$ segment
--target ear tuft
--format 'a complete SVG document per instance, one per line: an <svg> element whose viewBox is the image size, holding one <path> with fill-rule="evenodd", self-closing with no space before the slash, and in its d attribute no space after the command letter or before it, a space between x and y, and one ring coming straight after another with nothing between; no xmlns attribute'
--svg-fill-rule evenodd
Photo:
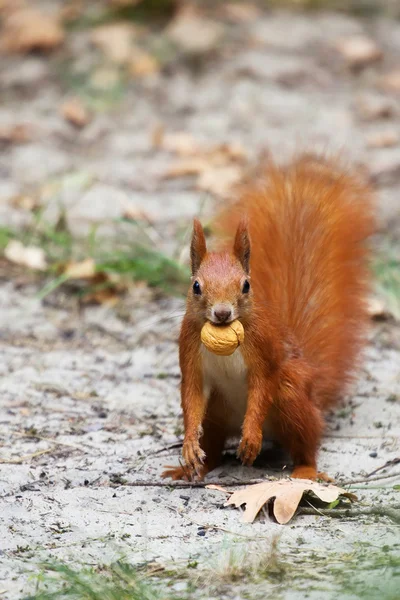
<svg viewBox="0 0 400 600"><path fill-rule="evenodd" d="M236 234L234 244L234 254L241 264L246 274L248 274L250 269L250 240L248 230L248 224L247 219L243 218L239 223Z"/></svg>
<svg viewBox="0 0 400 600"><path fill-rule="evenodd" d="M199 268L202 261L207 251L205 238L204 231L200 222L198 219L194 219L193 228L193 232L190 251L192 276L196 273Z"/></svg>

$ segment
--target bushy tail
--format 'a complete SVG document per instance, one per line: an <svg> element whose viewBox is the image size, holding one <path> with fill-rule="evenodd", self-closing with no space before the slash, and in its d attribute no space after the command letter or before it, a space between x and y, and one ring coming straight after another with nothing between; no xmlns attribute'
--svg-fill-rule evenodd
<svg viewBox="0 0 400 600"><path fill-rule="evenodd" d="M336 162L305 154L286 168L269 165L261 182L246 189L237 202L226 208L217 220L219 232L232 237L243 214L248 216L251 241L251 276L256 311L263 318L274 318L295 340L305 358L315 368L316 376L315 388L319 403L326 405L336 397L352 374L363 342L367 320L365 300L370 282L368 238L375 229L373 203L371 191L358 175L348 173Z"/></svg>

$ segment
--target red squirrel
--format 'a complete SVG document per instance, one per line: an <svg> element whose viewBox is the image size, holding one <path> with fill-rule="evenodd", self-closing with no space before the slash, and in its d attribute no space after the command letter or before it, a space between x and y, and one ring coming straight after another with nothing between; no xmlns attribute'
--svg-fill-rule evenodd
<svg viewBox="0 0 400 600"><path fill-rule="evenodd" d="M260 452L264 438L275 439L289 452L294 466L291 477L313 479L318 477L316 457L324 425L323 413L340 399L355 370L364 343L367 320L366 296L370 282L367 239L375 230L372 193L356 174L349 173L334 162L318 156L302 155L284 168L269 164L260 182L246 187L237 200L224 208L215 221L215 229L220 241L218 251L208 252L202 224L195 219L190 251L192 276L179 342L180 365L182 374L181 395L185 433L183 447L184 466L168 467L162 476L174 479L201 479L220 463L227 437L241 437L237 455L243 464L251 465ZM209 352L200 341L201 328L207 320L215 324L226 324L238 318L244 328L244 343L230 356L218 356ZM233 246L226 238L234 238Z"/></svg>

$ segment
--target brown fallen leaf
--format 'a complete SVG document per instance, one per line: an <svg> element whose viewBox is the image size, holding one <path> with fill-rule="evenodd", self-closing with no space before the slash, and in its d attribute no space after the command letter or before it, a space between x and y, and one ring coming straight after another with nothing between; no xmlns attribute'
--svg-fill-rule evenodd
<svg viewBox="0 0 400 600"><path fill-rule="evenodd" d="M247 2L236 2L234 3L230 2L228 3L224 3L221 7L222 12L227 18L233 22L238 23L244 23L253 21L260 17L262 13L260 8L254 4Z"/></svg>
<svg viewBox="0 0 400 600"><path fill-rule="evenodd" d="M130 24L124 23L116 23L109 25L104 25L97 27L93 30L90 38L92 43L101 50L106 56L110 60L117 63L125 63L129 60L131 53L131 45L134 29Z"/></svg>
<svg viewBox="0 0 400 600"><path fill-rule="evenodd" d="M305 492L311 491L323 502L330 503L338 499L340 495L344 496L353 501L357 499L356 496L339 487L332 485L326 486L310 480L292 479L294 480L286 479L275 481L268 481L258 484L252 485L232 493L225 489L218 486L205 486L209 489L217 489L231 495L224 506L232 505L238 507L247 504L243 516L243 522L252 523L263 506L270 500L275 498L273 506L273 513L278 523L285 524L293 517L302 497Z"/></svg>
<svg viewBox="0 0 400 600"><path fill-rule="evenodd" d="M192 135L186 132L177 132L173 133L164 133L161 140L161 144L164 150L175 153L181 156L187 156L191 155L198 154L201 150L199 145Z"/></svg>
<svg viewBox="0 0 400 600"><path fill-rule="evenodd" d="M162 176L166 179L194 175L198 175L203 172L210 168L210 164L205 158L197 157L181 159L171 164Z"/></svg>
<svg viewBox="0 0 400 600"><path fill-rule="evenodd" d="M4 126L0 126L0 142L21 144L30 141L31 137L31 126L24 124L14 124L16 125Z"/></svg>
<svg viewBox="0 0 400 600"><path fill-rule="evenodd" d="M152 223L151 217L142 209L136 206L131 203L126 203L125 207L123 211L123 218L134 221L145 221L148 223Z"/></svg>
<svg viewBox="0 0 400 600"><path fill-rule="evenodd" d="M80 262L71 262L67 264L64 270L64 275L71 279L92 279L97 275L96 270L96 266L95 262L92 258L88 258Z"/></svg>
<svg viewBox="0 0 400 600"><path fill-rule="evenodd" d="M195 186L201 190L206 191L216 196L223 198L227 198L231 195L235 187L243 180L243 171L238 165L230 165L226 166L212 168L205 171L200 175Z"/></svg>
<svg viewBox="0 0 400 600"><path fill-rule="evenodd" d="M336 48L345 60L350 68L359 69L367 66L381 59L384 54L375 41L365 36L358 35L339 40L336 44Z"/></svg>
<svg viewBox="0 0 400 600"><path fill-rule="evenodd" d="M3 32L0 40L1 46L5 51L13 53L26 53L34 50L47 51L52 50L61 45L65 37L64 32L60 24L56 18L48 14L42 12L36 9L21 6L21 7L8 13L3 21Z"/></svg>
<svg viewBox="0 0 400 600"><path fill-rule="evenodd" d="M75 97L67 99L61 106L60 111L63 117L73 125L79 128L83 128L89 121L89 114L86 108L80 99Z"/></svg>
<svg viewBox="0 0 400 600"><path fill-rule="evenodd" d="M385 132L375 133L368 136L367 141L367 146L370 148L385 148L394 146L399 143L399 137L397 133L393 131L387 131Z"/></svg>
<svg viewBox="0 0 400 600"><path fill-rule="evenodd" d="M169 38L179 47L185 52L192 54L203 54L215 49L219 42L223 34L223 29L221 25L215 21L202 17L198 11L191 5L183 5L183 7L167 28L166 32Z"/></svg>
<svg viewBox="0 0 400 600"><path fill-rule="evenodd" d="M83 304L97 304L106 305L110 307L114 307L120 299L116 289L112 288L106 288L95 290L92 292L85 293L82 297L81 300Z"/></svg>
<svg viewBox="0 0 400 600"><path fill-rule="evenodd" d="M386 302L382 298L374 297L369 297L367 304L367 310L368 314L372 320L379 321L385 321L390 319L394 317L394 316L389 309Z"/></svg>
<svg viewBox="0 0 400 600"><path fill-rule="evenodd" d="M82 304L102 304L110 306L114 306L118 303L121 293L126 292L126 286L119 276L101 271L97 271L95 262L91 257L79 262L69 262L60 269L60 274L64 275L67 280L81 283L81 300Z"/></svg>
<svg viewBox="0 0 400 600"><path fill-rule="evenodd" d="M129 74L133 77L142 77L153 74L159 71L160 66L157 60L151 55L144 51L140 49L136 48L132 53L128 63L128 68Z"/></svg>
<svg viewBox="0 0 400 600"><path fill-rule="evenodd" d="M60 8L59 13L60 21L70 23L68 22L76 21L83 14L84 10L84 0L67 0Z"/></svg>
<svg viewBox="0 0 400 600"><path fill-rule="evenodd" d="M4 251L5 258L11 262L28 267L32 269L42 271L46 270L47 266L46 256L44 250L41 248L33 246L24 246L19 240L11 240L7 245Z"/></svg>
<svg viewBox="0 0 400 600"><path fill-rule="evenodd" d="M14 197L9 202L15 207L27 211L31 211L39 209L41 205L38 197L27 195L22 194Z"/></svg>

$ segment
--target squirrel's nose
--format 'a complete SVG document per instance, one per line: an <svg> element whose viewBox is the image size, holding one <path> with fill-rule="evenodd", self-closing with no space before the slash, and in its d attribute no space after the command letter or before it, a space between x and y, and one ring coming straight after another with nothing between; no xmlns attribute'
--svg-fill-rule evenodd
<svg viewBox="0 0 400 600"><path fill-rule="evenodd" d="M232 312L232 310L228 307L224 305L218 305L214 307L213 311L213 315L216 321L223 323L227 321L231 318Z"/></svg>

